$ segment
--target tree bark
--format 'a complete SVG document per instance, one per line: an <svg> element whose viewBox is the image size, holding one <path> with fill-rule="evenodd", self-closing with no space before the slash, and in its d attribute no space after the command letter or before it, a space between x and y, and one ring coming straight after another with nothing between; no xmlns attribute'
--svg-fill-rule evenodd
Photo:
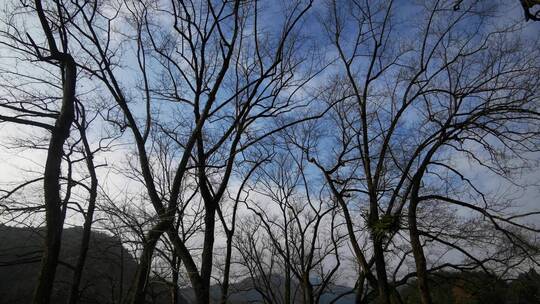
<svg viewBox="0 0 540 304"><path fill-rule="evenodd" d="M179 304L179 288L178 284L179 278L179 274L180 262L177 255L176 250L173 250L172 265L174 267L172 271L172 285L173 283L171 290L172 294L171 298L172 304Z"/></svg>
<svg viewBox="0 0 540 304"><path fill-rule="evenodd" d="M198 288L194 288L198 304L205 304L209 303L209 295L210 281L212 269L213 262L213 248L214 242L215 222L215 218L216 208L213 203L206 203L206 210L204 222L205 222L205 234L203 246L203 251L201 263L201 278L202 284Z"/></svg>
<svg viewBox="0 0 540 304"><path fill-rule="evenodd" d="M409 206L408 215L408 220L410 239L412 249L415 261L417 276L417 284L418 290L420 294L421 304L432 304L432 300L430 294L428 284L428 278L426 262L425 256L423 250L418 231L417 226L417 216L416 212L418 203L417 196L417 191L413 191L413 195L410 202Z"/></svg>
<svg viewBox="0 0 540 304"><path fill-rule="evenodd" d="M444 137L439 140L439 142L430 149L427 154L412 180L412 184L408 214L408 220L410 240L416 267L417 277L417 286L419 291L422 304L431 304L432 301L429 290L425 255L424 254L417 227L417 207L419 200L419 194L422 178L427 167L432 157L435 153L440 145L444 142L445 138Z"/></svg>
<svg viewBox="0 0 540 304"><path fill-rule="evenodd" d="M228 295L229 283L230 267L232 251L232 233L228 232L227 235L226 253L225 262L224 276L221 291L221 299L220 303L222 304L226 304L227 303Z"/></svg>
<svg viewBox="0 0 540 304"><path fill-rule="evenodd" d="M93 221L93 216L95 209L95 205L97 197L97 193L98 181L93 160L93 155L85 133L85 126L81 126L79 127L85 151L87 167L91 178L90 193L87 212L83 226L83 233L79 255L73 276L72 281L71 289L68 302L70 304L74 304L78 302L79 296L79 288L86 259L91 235L91 228ZM123 284L122 280L120 284Z"/></svg>
<svg viewBox="0 0 540 304"><path fill-rule="evenodd" d="M304 304L313 304L314 302L313 290L313 286L310 281L309 274L310 273L306 273L303 277L303 299Z"/></svg>
<svg viewBox="0 0 540 304"><path fill-rule="evenodd" d="M64 75L63 88L63 94L61 110L54 127L49 144L44 174L44 192L46 228L45 242L39 277L33 297L33 303L38 304L49 304L52 291L58 262L61 244L61 238L63 226L62 205L62 201L60 193L60 180L63 151L63 146L69 135L70 128L74 118L74 105L76 81L76 66L72 57L68 54L56 54L61 62L61 66Z"/></svg>
<svg viewBox="0 0 540 304"><path fill-rule="evenodd" d="M377 286L379 303L386 304L390 304L390 290L388 284L384 254L383 242L381 236L376 234L378 233L372 229L379 220L378 207L376 196L373 192L370 199L370 206L369 221L372 228L371 232L371 236L373 247L373 253L375 261L375 265L377 278Z"/></svg>
<svg viewBox="0 0 540 304"><path fill-rule="evenodd" d="M355 304L364 304L363 297L364 291L364 287L365 275L360 271L359 278L358 278L355 295Z"/></svg>
<svg viewBox="0 0 540 304"><path fill-rule="evenodd" d="M148 285L148 279L154 250L163 232L161 222L160 222L148 233L147 240L144 245L142 254L136 272L135 277L126 297L125 303L134 304L144 304L145 302L146 289Z"/></svg>
<svg viewBox="0 0 540 304"><path fill-rule="evenodd" d="M35 0L35 8L43 30L49 47L50 57L44 57L37 53L38 60L59 62L62 74L62 101L60 113L56 120L49 144L44 173L44 194L46 229L44 249L38 280L34 293L32 303L37 304L49 304L51 296L60 252L63 223L62 201L60 193L60 180L63 151L63 145L69 136L71 124L74 120L74 111L76 80L76 65L72 55L60 52L57 47L53 33L49 24L40 0Z"/></svg>
<svg viewBox="0 0 540 304"><path fill-rule="evenodd" d="M291 304L292 300L291 296L291 273L290 266L287 262L285 268L285 304Z"/></svg>
<svg viewBox="0 0 540 304"><path fill-rule="evenodd" d="M380 303L386 304L390 304L390 290L388 284L386 269L384 255L383 243L379 240L373 240L375 264L377 277L377 282L378 296Z"/></svg>

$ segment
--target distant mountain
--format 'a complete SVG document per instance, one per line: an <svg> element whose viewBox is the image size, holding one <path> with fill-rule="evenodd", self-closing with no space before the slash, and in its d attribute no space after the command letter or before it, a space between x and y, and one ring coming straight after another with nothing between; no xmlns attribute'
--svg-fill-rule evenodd
<svg viewBox="0 0 540 304"><path fill-rule="evenodd" d="M22 228L0 225L0 304L25 304L30 303L38 275L43 241L43 230L34 228ZM91 236L90 245L81 284L82 293L80 303L96 304L101 303L118 303L122 295L126 293L136 268L136 262L126 249L122 247L119 240L105 234L93 232ZM68 297L72 273L71 267L76 264L82 235L82 228L70 228L63 232L61 253L60 257L61 263L57 269L57 274L54 286L54 292L51 303L65 303Z"/></svg>
<svg viewBox="0 0 540 304"><path fill-rule="evenodd" d="M231 284L229 290L229 303L241 304L254 303L264 303L263 296L261 292L265 292L262 282L262 278L255 279L247 278L239 282ZM329 304L333 299L335 304L350 304L354 303L355 297L354 293L350 293L351 288L345 286L330 284L326 292L321 295L320 304ZM285 277L278 275L273 275L267 279L270 288L277 298L284 299L285 281ZM303 303L302 299L301 288L296 280L292 280L292 291L293 303ZM210 292L211 296L211 303L218 303L221 295L221 287L217 285L213 285ZM182 289L181 292L189 300L193 301L194 297L194 292L190 289ZM346 293L348 294L340 297L339 296ZM257 291L260 287L261 291ZM337 296L340 298L336 300Z"/></svg>

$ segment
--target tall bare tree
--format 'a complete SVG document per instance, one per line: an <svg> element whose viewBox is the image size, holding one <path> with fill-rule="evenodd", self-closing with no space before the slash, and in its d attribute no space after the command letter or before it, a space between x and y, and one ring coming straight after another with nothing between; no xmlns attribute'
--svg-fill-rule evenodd
<svg viewBox="0 0 540 304"><path fill-rule="evenodd" d="M243 231L242 235L248 239L238 239L238 245L244 260L243 264L249 268L253 280L266 279L265 284L271 286L274 278L284 275L284 292L279 301L285 303L318 303L333 282L341 264L340 253L345 235L339 228L335 203L331 198L326 197L317 182L311 179L306 172L308 163L304 153L291 145L275 157L274 161L264 168L258 175L257 182L251 191L257 194L258 203L247 204L247 208L258 217L254 224L242 228L255 228L254 231ZM266 247L258 248L251 236L256 235L269 243L270 250L280 258L271 257L277 261L268 261L264 254ZM264 266L276 263L276 269ZM295 286L299 286L300 292L295 291Z"/></svg>
<svg viewBox="0 0 540 304"><path fill-rule="evenodd" d="M415 281L422 303L432 303L430 273L443 269L480 270L504 278L525 265L538 265L538 209L519 209L512 197L475 176L474 172L507 185L511 194L524 185L520 177L536 168L539 150L539 41L524 30L528 24L504 16L504 2L439 0L404 3L393 1L342 0L274 2L233 0L83 1L39 0L11 2L2 19L0 43L8 55L0 58L0 123L39 131L15 143L22 148L46 152L42 172L1 191L0 216L28 226L45 219L46 242L34 303L49 303L54 284L64 221L83 224L83 237L71 276L69 304L81 302L86 258L97 214L101 227L116 235L133 253L138 266L129 290L119 283L121 302L141 304L154 296L158 284L166 284L172 303L180 303L181 287L192 287L196 303L209 303L212 283L221 283L220 303L229 303L235 278L250 277L255 288L267 303L317 303L350 257L356 266L356 302L402 303L400 286ZM120 143L108 173L100 173L101 155L114 142ZM43 206L23 197L43 181ZM530 19L535 19L536 1L521 1ZM275 272L284 274L284 293L275 281ZM342 246L346 235L349 246Z"/></svg>
<svg viewBox="0 0 540 304"><path fill-rule="evenodd" d="M394 2L350 1L330 1L324 24L341 64L341 68L328 88L327 98L331 100L351 96L337 105L328 122L340 132L331 137L337 147L330 155L320 152L320 147L304 147L313 162L324 175L332 192L340 203L346 220L352 247L363 274L373 288L377 288L381 303L390 303L392 293L387 274L390 256L388 251L398 239L400 228L408 228L410 234L402 239L411 243L422 302L431 303L427 274L428 269L417 224L419 201L448 198L449 193L439 196L421 195L424 191L431 193L456 187L454 178L462 179L461 187L469 187L470 195L486 202L484 207L469 205L473 210L487 212L490 208L486 196L454 165L455 157L448 157L451 150L504 177L526 154L537 151L538 146L536 125L538 119L537 76L538 62L527 54L533 50L512 38L517 29L511 25L505 28L495 27L486 21L488 12L496 12L497 7L480 2L473 2L457 11L452 10L451 2L438 1L417 6L415 23L418 30L413 33L404 33L395 27L398 9ZM372 259L365 258L369 252L359 246L357 226L369 231ZM493 223L495 228L505 235L522 250L535 250L523 244L524 240ZM358 223L351 211L353 204L359 207L365 220ZM515 215L500 218L503 222L526 215ZM468 205L447 199L446 203L454 203L464 207ZM522 229L536 231L534 227L523 225ZM371 273L371 264L375 264L375 277ZM475 155L489 155L486 160ZM510 225L522 225L511 220Z"/></svg>
<svg viewBox="0 0 540 304"><path fill-rule="evenodd" d="M54 125L49 125L22 118L24 115L37 116L42 116L33 110L27 110L19 103L20 107L12 106L7 103L3 106L18 113L14 116L6 116L2 115L1 120L46 128L50 133L50 137L44 171L43 180L46 228L45 243L41 266L40 274L34 294L34 303L49 303L54 281L59 256L64 218L63 206L64 202L61 196L60 181L62 160L64 153L64 145L69 136L71 127L75 117L75 96L77 73L76 63L70 53L65 26L66 21L59 7L45 7L40 0L36 0L32 4L28 4L36 14L42 33L39 38L33 38L29 33L23 38L17 30L12 28L13 24L7 23L6 36L15 40L2 42L38 60L59 68L60 84L62 91L61 102L57 114L53 115ZM54 19L47 13L51 10L56 11Z"/></svg>
<svg viewBox="0 0 540 304"><path fill-rule="evenodd" d="M207 303L213 262L216 213L231 177L239 155L274 132L314 116L292 120L288 118L279 122L275 118L284 116L294 108L306 107L310 102L296 97L302 86L314 76L308 68L300 73L300 65L306 56L294 53L299 37L294 32L311 5L310 1L299 1L290 5L279 26L274 31L266 30L259 19L261 9L256 2L175 2L127 2L118 6L112 4L84 3L64 4L63 14L68 14L69 25L67 35L80 51L81 61L80 70L100 80L118 106L120 113L114 123L131 131L139 162L141 181L146 187L146 195L156 214L155 224L148 233L141 255L138 272L127 301L142 304L154 250L160 237L166 232L188 273L199 303ZM196 256L179 237L174 224L178 209L178 198L183 191L182 182L188 171L195 173L199 194L205 205L204 231L200 267L196 263ZM154 135L160 132L176 140L178 154L169 189L164 193L159 192L154 181L155 171L152 164ZM137 86L122 82L122 58L116 57L123 44L132 46L133 52L126 50L122 56L135 63ZM126 28L115 28L114 24L119 21L126 21ZM143 105L144 113L134 109L136 103Z"/></svg>

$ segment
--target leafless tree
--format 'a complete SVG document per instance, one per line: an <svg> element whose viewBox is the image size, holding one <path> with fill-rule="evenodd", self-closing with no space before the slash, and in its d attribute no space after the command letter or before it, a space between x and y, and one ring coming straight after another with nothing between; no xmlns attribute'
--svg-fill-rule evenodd
<svg viewBox="0 0 540 304"><path fill-rule="evenodd" d="M311 102L297 97L303 85L313 77L315 71L309 71L309 64L300 72L305 56L294 52L300 40L295 31L311 4L310 0L291 3L277 30L264 30L260 24L259 15L263 9L257 2L230 1L222 2L201 1L191 2L156 2L97 3L62 3L61 13L67 20L66 39L77 48L81 71L101 81L102 86L116 103L119 110L110 120L122 129L129 128L136 150L141 179L148 199L156 213L154 224L146 236L135 281L129 295L129 302L142 303L155 247L163 233L167 233L188 273L199 303L207 303L213 262L216 213L240 154L278 130L318 115L293 120L285 117L291 110L305 107ZM178 236L174 220L178 213L178 199L183 191L182 182L189 171L196 176L198 192L205 206L204 232L200 265L196 265L195 255ZM165 134L175 141L178 151L173 167L170 186L165 193L160 193L155 182L156 172L153 167L155 135ZM127 71L121 65L130 61L134 63L136 86L122 80L121 75ZM134 110L133 104L142 104L145 113ZM125 22L125 27L115 27L116 22Z"/></svg>
<svg viewBox="0 0 540 304"><path fill-rule="evenodd" d="M271 163L263 167L257 175L257 183L250 189L256 196L254 203L247 203L246 207L257 216L254 224L242 228L254 228L253 232L249 230L241 233L245 239L241 237L238 241L244 264L248 268L253 280L263 280L267 286L271 286L276 277L284 275L284 292L278 302L289 303L319 303L322 295L327 292L341 264L340 253L344 235L339 228L341 224L337 217L335 202L326 196L324 190L306 173L308 162L303 151L286 144L285 150L277 153ZM260 238L268 242L267 246L258 247L254 238ZM278 257L265 257L265 250L269 250ZM263 263L270 265L276 264L276 268L264 267ZM299 286L300 292L296 295L295 286ZM266 298L272 298L271 294L266 291ZM257 288L264 291L263 286Z"/></svg>
<svg viewBox="0 0 540 304"><path fill-rule="evenodd" d="M526 189L520 177L536 168L539 150L539 123L540 47L523 29L528 25L501 16L506 6L496 1L416 1L407 5L394 1L340 0L299 0L274 3L252 0L217 0L99 1L38 0L9 2L2 21L0 44L8 55L1 57L0 123L38 131L26 137L17 135L13 147L46 152L42 171L1 191L0 216L28 226L45 220L46 242L34 303L49 303L65 221L83 221L83 236L70 285L69 304L76 304L81 297L86 257L94 223L113 234L135 255L137 270L130 288L119 292L122 302L144 304L157 283L167 285L173 303L180 303L180 287L191 286L197 303L209 303L212 283L221 284L220 303L228 303L234 279L248 277L267 303L318 302L351 257L358 271L354 288L357 303L366 303L375 298L381 303L401 302L399 287L415 278L422 303L432 303L429 274L442 269L481 270L503 278L524 265L538 265L538 210L517 208L513 196L518 188ZM97 169L106 164L101 153L109 151L113 142L119 143L106 174ZM474 175L474 171L505 184L509 190L494 189ZM536 1L521 1L528 19L536 19ZM43 194L34 205L26 196L41 181ZM284 274L283 294L275 280L277 272ZM464 258L459 262L446 260L450 254Z"/></svg>
<svg viewBox="0 0 540 304"><path fill-rule="evenodd" d="M67 187L63 198L61 192L61 166L65 155L69 158L70 152L66 153L64 145L70 136L70 130L75 119L77 70L75 61L71 54L66 33L66 21L59 7L52 7L44 6L41 1L25 4L23 8L13 7L22 14L28 14L28 6L35 15L35 21L39 23L40 34L23 33L7 16L2 33L4 38L2 44L21 56L12 60L32 60L41 62L58 69L58 77L51 83L51 87L61 92L60 97L46 97L27 95L27 99L9 101L7 98L2 104L2 108L9 110L14 114L1 116L1 120L14 123L42 128L50 132L50 136L44 170L43 177L38 179L43 181L44 203L46 227L44 251L42 256L41 269L34 296L33 303L49 303L60 251L62 230L67 207L72 191L71 170L72 163L68 158ZM39 79L39 67L35 67L38 73L18 74L27 80L48 85ZM48 14L51 10L56 12L56 18L52 20ZM81 133L85 146L89 148L85 135ZM19 91L24 93L24 89L12 87L11 91ZM15 75L22 72L11 70L8 74ZM94 171L94 165L90 162L88 168ZM84 264L84 253L79 263ZM53 123L39 121L52 119ZM20 189L29 183L27 183L15 188ZM95 188L95 178L91 187Z"/></svg>
<svg viewBox="0 0 540 304"><path fill-rule="evenodd" d="M346 220L353 251L365 277L373 288L377 288L381 303L390 303L391 289L387 275L390 250L402 228L408 228L409 236L403 238L411 243L422 302L431 303L428 286L426 261L417 224L417 207L420 201L437 200L469 208L507 224L531 231L537 229L512 220L533 214L502 216L500 208L495 216L487 210L494 210L488 199L455 164L458 153L501 176L507 176L512 170L521 168L527 154L537 152L538 84L537 71L539 63L528 54L535 51L511 36L518 30L514 27L488 29L487 14L498 9L481 2L469 3L459 11L452 10L451 2L439 1L418 6L416 22L418 31L406 34L395 27L394 2L330 1L324 25L340 59L342 69L331 77L335 79L328 88L328 101L351 96L336 106L329 120L339 133L331 138L337 146L330 155L320 152L320 147L303 146L312 162L320 169L341 206ZM523 239L493 220L493 226L521 249L534 251ZM484 207L448 198L456 187L469 189L470 198L484 202ZM360 246L356 230L359 225L368 231L372 250L372 259L365 258L368 252ZM357 205L365 222L357 222L351 208ZM375 276L369 269L375 264ZM468 23L468 30L461 26Z"/></svg>

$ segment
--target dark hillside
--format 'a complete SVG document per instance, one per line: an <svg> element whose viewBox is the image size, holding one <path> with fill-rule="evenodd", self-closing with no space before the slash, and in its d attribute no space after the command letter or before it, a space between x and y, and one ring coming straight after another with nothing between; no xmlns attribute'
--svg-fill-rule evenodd
<svg viewBox="0 0 540 304"><path fill-rule="evenodd" d="M13 304L23 304L30 303L38 272L41 252L42 236L42 230L36 229L11 227L0 224L0 303ZM93 232L91 239L87 260L81 285L82 292L81 303L118 303L122 295L126 292L135 269L136 263L131 255L123 248L118 240L105 234ZM57 277L55 282L52 303L63 303L67 300L72 274L71 266L75 264L78 255L82 232L82 228L71 228L64 231L62 241L61 262L57 269Z"/></svg>

